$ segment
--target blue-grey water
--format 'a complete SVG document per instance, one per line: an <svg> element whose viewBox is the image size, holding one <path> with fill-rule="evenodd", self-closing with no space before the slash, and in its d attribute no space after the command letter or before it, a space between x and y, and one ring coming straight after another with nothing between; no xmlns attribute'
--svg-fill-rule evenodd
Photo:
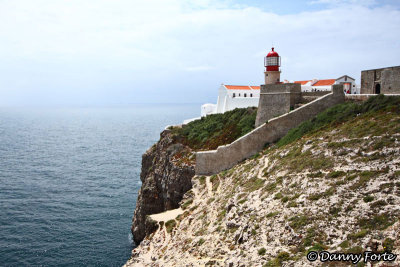
<svg viewBox="0 0 400 267"><path fill-rule="evenodd" d="M159 139L159 133L168 125L180 123L184 119L198 116L200 111L199 105L137 105L128 107L90 108L0 108L0 266L121 266L129 258L133 245L130 231L131 221L140 184L141 155L155 142Z"/></svg>

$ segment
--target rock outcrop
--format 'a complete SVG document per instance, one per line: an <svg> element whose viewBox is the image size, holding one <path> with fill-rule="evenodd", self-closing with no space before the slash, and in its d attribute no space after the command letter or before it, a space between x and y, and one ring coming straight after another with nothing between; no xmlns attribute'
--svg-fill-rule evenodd
<svg viewBox="0 0 400 267"><path fill-rule="evenodd" d="M360 115L342 123L333 123L285 145L268 147L253 157L242 162L231 169L212 176L193 176L193 187L183 196L180 207L185 211L174 219L154 224L157 229L136 248L126 266L305 266L322 266L321 260L310 262L306 256L308 251L323 251L346 253L361 253L368 250L382 253L386 251L400 255L400 114L397 106ZM179 180L184 172L166 161L170 156L165 149L173 144L168 138L161 141L144 156L143 185L135 219L143 219L145 214L160 212L164 209L167 197L160 192L168 192L161 186L172 177ZM394 262L376 262L373 266L399 266L399 255ZM330 262L328 266L348 266L351 262ZM193 166L187 166L186 180L193 174ZM163 208L156 209L153 202L159 203ZM153 161L163 165L149 164ZM148 171L151 166L157 169ZM171 208L179 206L170 204Z"/></svg>
<svg viewBox="0 0 400 267"><path fill-rule="evenodd" d="M148 235L156 229L155 225L146 216L161 212L179 207L179 202L182 200L183 194L192 188L191 180L194 175L194 156L190 149L180 143L177 136L170 130L165 130L160 135L160 140L147 151L142 157L141 179L142 185L139 193L131 229L135 243L138 244Z"/></svg>

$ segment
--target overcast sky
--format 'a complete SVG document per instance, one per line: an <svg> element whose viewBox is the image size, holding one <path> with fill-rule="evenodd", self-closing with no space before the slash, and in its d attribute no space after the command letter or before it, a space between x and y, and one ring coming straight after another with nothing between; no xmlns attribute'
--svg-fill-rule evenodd
<svg viewBox="0 0 400 267"><path fill-rule="evenodd" d="M400 65L400 0L296 0L282 1L231 0L223 1L201 0L190 1L170 0L0 0L0 106L21 105L108 105L138 103L195 103L216 102L218 88L221 83L258 85L263 83L263 59L273 44L282 58L282 79L294 80L336 78L346 74L353 77L360 84L360 70L389 66Z"/></svg>

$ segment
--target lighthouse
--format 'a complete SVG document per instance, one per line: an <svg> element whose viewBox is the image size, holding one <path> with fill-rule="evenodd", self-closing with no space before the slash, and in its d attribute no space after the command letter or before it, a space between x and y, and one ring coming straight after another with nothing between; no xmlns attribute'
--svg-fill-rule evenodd
<svg viewBox="0 0 400 267"><path fill-rule="evenodd" d="M272 49L267 55L264 59L265 73L265 84L275 84L280 83L280 72L279 68L281 62L279 54L275 51L273 46Z"/></svg>

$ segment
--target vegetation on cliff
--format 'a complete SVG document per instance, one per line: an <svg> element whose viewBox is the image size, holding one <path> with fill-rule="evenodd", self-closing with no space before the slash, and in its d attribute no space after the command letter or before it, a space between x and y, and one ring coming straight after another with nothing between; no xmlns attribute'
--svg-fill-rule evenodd
<svg viewBox="0 0 400 267"><path fill-rule="evenodd" d="M238 109L239 108L221 114L213 114L194 121L182 126L181 128L177 127L173 128L174 133L182 137L182 143L196 150L210 150L215 149L219 146L230 143L254 129L254 127L257 110L256 108L244 108Z"/></svg>
<svg viewBox="0 0 400 267"><path fill-rule="evenodd" d="M376 112L391 112L400 113L400 99L399 97L379 95L378 96L369 98L366 102L358 103L348 102L334 106L319 114L314 118L303 123L297 127L289 131L287 135L277 142L277 146L283 146L300 138L307 133L312 133L328 127L333 128L342 123L350 120L362 114L369 116L374 116Z"/></svg>
<svg viewBox="0 0 400 267"><path fill-rule="evenodd" d="M134 250L135 256L127 265L140 263L164 266L204 265L225 266L309 266L313 264L306 259L307 251L320 250L357 253L368 250L382 252L387 250L400 255L400 98L379 96L361 104L345 103L320 114L316 119L306 122L290 132L278 145L271 145L252 158L245 161L231 169L209 177L195 175L193 189L188 192L181 203L184 207L184 213L177 217L174 224L170 223L168 228L160 224L160 228L144 243ZM349 265L342 262L331 262L331 266ZM321 262L315 261L314 266L320 266ZM400 263L398 258L394 264Z"/></svg>

